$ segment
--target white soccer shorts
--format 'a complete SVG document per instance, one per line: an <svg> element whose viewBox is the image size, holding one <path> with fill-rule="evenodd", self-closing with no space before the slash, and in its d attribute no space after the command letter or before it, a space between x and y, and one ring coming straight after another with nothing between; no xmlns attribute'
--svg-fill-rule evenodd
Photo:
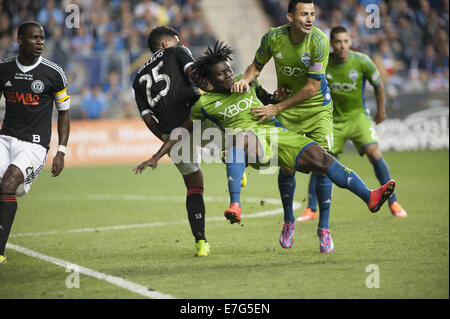
<svg viewBox="0 0 450 319"><path fill-rule="evenodd" d="M24 183L20 185L16 191L16 196L22 196L28 193L32 184L44 167L47 155L47 149L38 144L22 141L14 137L4 135L0 135L0 182L10 164L17 166L21 171L24 177Z"/></svg>
<svg viewBox="0 0 450 319"><path fill-rule="evenodd" d="M217 153L217 161L220 161L220 153L224 144L224 134L211 120L203 120L201 123L201 128L197 136L194 122L194 131L190 133L189 145L187 146L192 154L188 154L188 158L180 161L179 157L175 158L169 154L174 164L183 176L190 175L196 172L200 169L200 164L203 157L202 154L202 147L207 153L211 153L212 148L217 149L212 153ZM163 134L163 140L166 141L170 136L170 134ZM215 133L214 139L206 133ZM199 139L199 141L195 141L195 139ZM207 138L204 138L206 134Z"/></svg>

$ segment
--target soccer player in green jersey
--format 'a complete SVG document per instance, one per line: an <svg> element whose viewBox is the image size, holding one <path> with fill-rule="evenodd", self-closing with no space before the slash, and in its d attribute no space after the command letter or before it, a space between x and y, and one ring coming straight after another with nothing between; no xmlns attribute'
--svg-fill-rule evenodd
<svg viewBox="0 0 450 319"><path fill-rule="evenodd" d="M392 180L376 190L369 190L355 172L343 166L329 154L318 143L307 137L285 129L279 126L273 117L261 122L254 118L251 113L251 107L264 107L258 97L262 90L261 85L256 81L249 84L249 92L235 93L230 92L231 86L242 77L235 78L232 69L227 61L231 59L231 49L227 46L217 42L213 49L208 48L205 56L201 57L192 65L193 77L197 79L205 79L212 90L204 94L191 108L191 120L211 120L230 137L231 142L225 145L228 155L226 160L228 183L230 198L230 205L223 215L232 223L239 223L241 219L241 209L240 200L241 188L240 181L248 164L256 169L266 165L284 166L292 170L307 173L311 171L326 175L340 187L348 189L358 196L366 203L372 212L377 212L393 191L396 183ZM178 140L169 138L153 157L136 167L136 172L140 173L147 167L156 168L158 160L171 149ZM280 235L280 242L287 247L291 247L293 243L293 231L286 238ZM326 245L330 245L332 250L333 243L328 241Z"/></svg>
<svg viewBox="0 0 450 319"><path fill-rule="evenodd" d="M338 155L342 153L347 139L352 141L361 156L366 154L374 169L377 178L382 185L391 179L389 168L383 157L379 147L375 129L370 118L369 111L365 104L364 93L366 79L374 88L377 107L377 112L373 119L377 125L386 119L384 87L378 71L372 60L365 54L350 50L351 44L351 38L344 26L337 26L330 31L330 42L333 49L326 72L329 85L334 105L333 116L334 153ZM311 177L309 185L308 197L309 199L308 206L297 221L305 221L317 218L316 205L315 178ZM398 202L395 193L389 200L390 209L393 216L406 219L407 213Z"/></svg>
<svg viewBox="0 0 450 319"><path fill-rule="evenodd" d="M276 69L278 89L284 87L292 90L290 96L279 103L263 108L255 108L254 113L262 121L272 116L276 117L286 129L309 137L323 147L326 151L331 152L333 139L332 114L333 104L325 75L329 54L329 41L323 32L314 26L315 16L313 0L291 0L289 3L287 17L289 24L272 29L262 37L261 43L252 62L247 68L242 79L232 86L232 92L241 92L249 90L249 84L257 78L267 62L273 57ZM333 245L329 227L329 221L332 187L332 181L324 174L311 173L317 181L317 192L320 214L318 229L320 233L320 251L326 253L332 252ZM293 210L293 199L296 185L295 172L284 167L279 170L278 184L283 203L285 224L281 233L287 228L295 230L295 216Z"/></svg>

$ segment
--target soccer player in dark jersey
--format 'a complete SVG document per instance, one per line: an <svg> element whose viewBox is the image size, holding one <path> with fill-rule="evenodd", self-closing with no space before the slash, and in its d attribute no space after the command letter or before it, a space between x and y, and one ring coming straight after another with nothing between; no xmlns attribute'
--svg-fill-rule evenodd
<svg viewBox="0 0 450 319"><path fill-rule="evenodd" d="M148 45L153 54L152 58L145 63L138 72L133 83L133 88L135 92L135 99L140 113L145 123L152 133L162 141L169 139L172 130L183 125L189 117L191 106L197 101L200 96L198 88L189 77L190 67L194 61L191 53L185 46L181 45L177 32L169 27L159 26L151 31L148 37ZM196 256L208 256L210 251L209 244L205 236L205 208L203 196L204 183L200 164L193 161L188 163L186 162L174 163L182 175L187 189L186 206L191 229L196 242Z"/></svg>
<svg viewBox="0 0 450 319"><path fill-rule="evenodd" d="M0 99L2 91L6 101L6 111L0 134L0 264L6 262L5 248L17 209L17 203L16 196L25 195L29 190L33 182L42 170L46 161L50 141L53 104L55 103L58 111L58 132L59 146L53 161L51 170L52 176L57 177L64 167L64 157L69 136L70 126L70 100L67 90L68 83L65 74L61 67L41 56L44 43L44 31L41 25L36 22L26 22L19 26L17 40L19 44L19 55L0 60Z"/></svg>
<svg viewBox="0 0 450 319"><path fill-rule="evenodd" d="M232 223L241 222L240 190L240 181L247 163L254 168L259 169L267 165L285 166L293 170L305 173L312 171L325 174L338 186L349 190L362 199L367 205L371 212L376 212L380 210L382 205L391 195L395 187L395 181L390 181L378 189L370 190L356 173L338 162L319 144L313 140L301 134L286 130L278 125L273 117L261 123L252 114L251 107L265 107L258 96L261 86L258 81L252 81L249 88L250 92L234 93L230 92L231 87L242 78L242 75L235 77L228 61L232 52L230 47L217 42L213 48L208 48L205 52L205 56L198 59L193 66L194 78L207 80L212 90L202 95L192 108L190 117L192 121L208 119L216 123L225 133L233 136L228 141L235 141L225 146L230 155L226 163L227 169L228 185L230 196L230 208L223 214ZM161 148L162 152L158 151L159 156L154 159L150 166L155 169L158 159L177 142L171 139L166 141ZM145 169L146 165L141 165L140 169ZM276 157L278 161L271 161Z"/></svg>

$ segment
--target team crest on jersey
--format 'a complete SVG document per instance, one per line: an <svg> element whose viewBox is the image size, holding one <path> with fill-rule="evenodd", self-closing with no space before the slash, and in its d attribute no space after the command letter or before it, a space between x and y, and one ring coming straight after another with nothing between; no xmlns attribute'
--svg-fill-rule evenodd
<svg viewBox="0 0 450 319"><path fill-rule="evenodd" d="M308 52L304 52L306 53L303 53L301 60L305 65L307 67L309 66L311 59L311 54Z"/></svg>
<svg viewBox="0 0 450 319"><path fill-rule="evenodd" d="M43 92L44 88L44 83L40 80L36 80L32 82L31 87L31 88L33 92L38 94L42 92Z"/></svg>
<svg viewBox="0 0 450 319"><path fill-rule="evenodd" d="M357 80L359 75L357 71L352 69L352 71L351 69L349 73L349 77L353 82L357 82L355 81Z"/></svg>

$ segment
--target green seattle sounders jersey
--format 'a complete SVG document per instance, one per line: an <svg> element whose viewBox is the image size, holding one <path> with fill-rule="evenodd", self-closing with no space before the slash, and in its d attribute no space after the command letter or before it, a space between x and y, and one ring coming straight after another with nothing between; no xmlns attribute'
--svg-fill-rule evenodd
<svg viewBox="0 0 450 319"><path fill-rule="evenodd" d="M359 115L364 114L369 115L369 111L365 104L364 93L366 79L371 85L377 87L380 83L380 75L373 61L365 54L353 51L350 51L348 61L342 64L337 63L332 54L330 56L329 63L326 71L326 75L329 85L334 105L333 114L333 120L336 122L345 121Z"/></svg>
<svg viewBox="0 0 450 319"><path fill-rule="evenodd" d="M240 130L250 130L254 132L257 137L264 154L262 159L258 160L258 163L249 163L255 168L267 165L267 161L277 156L278 161L278 165L288 167L295 170L297 169L296 163L298 155L302 150L315 142L309 138L284 129L279 125L275 119L258 124L258 120L253 118L250 112L251 108L264 105L258 98L259 92L262 88L259 82L255 80L250 87L250 93L245 92L241 93L219 93L209 92L201 96L199 100L191 107L191 120L200 120L209 119L227 133L227 130L232 129L228 133L233 135ZM237 81L243 76L241 75L234 79Z"/></svg>
<svg viewBox="0 0 450 319"><path fill-rule="evenodd" d="M322 108L323 106L330 105L331 99L330 93L325 75L325 71L327 67L329 54L329 41L323 32L314 26L311 33L302 42L297 44L292 42L289 35L290 25L286 24L272 29L262 37L261 43L256 53L254 61L259 65L265 65L273 56L275 64L277 76L278 88L287 87L291 89L294 94L303 88L307 82L307 78L313 78L322 79L320 91L314 96L300 104L301 108ZM297 107L293 107L282 112L292 112L294 117L300 109Z"/></svg>
<svg viewBox="0 0 450 319"><path fill-rule="evenodd" d="M237 129L255 129L262 126L268 127L266 123L258 124L258 119L254 119L249 113L252 107L264 106L257 96L258 90L263 89L258 81L254 81L250 87L250 93L245 92L241 93L226 94L210 92L201 96L199 100L191 107L191 120L199 120L208 119L215 123L220 128L223 130L226 128ZM274 127L273 121L267 121L269 127ZM243 75L235 76L235 81L239 80Z"/></svg>

